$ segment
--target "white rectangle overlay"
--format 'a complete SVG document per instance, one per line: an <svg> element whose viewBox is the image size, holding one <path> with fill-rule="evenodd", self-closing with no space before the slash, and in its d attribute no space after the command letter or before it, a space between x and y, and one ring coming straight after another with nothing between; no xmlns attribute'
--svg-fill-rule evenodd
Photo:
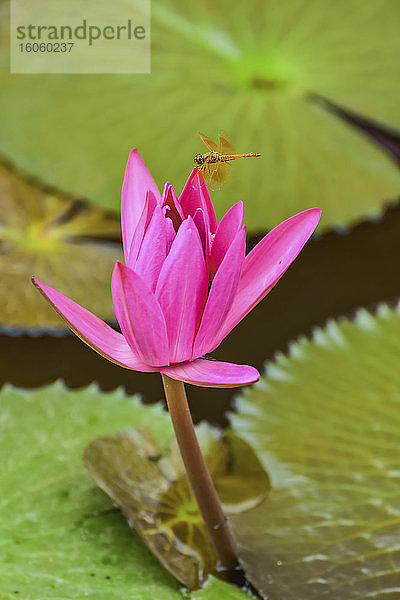
<svg viewBox="0 0 400 600"><path fill-rule="evenodd" d="M150 55L150 0L115 0L107 2L100 0L11 0L10 39L10 73L79 73L83 74L98 73L150 73L151 66Z"/></svg>

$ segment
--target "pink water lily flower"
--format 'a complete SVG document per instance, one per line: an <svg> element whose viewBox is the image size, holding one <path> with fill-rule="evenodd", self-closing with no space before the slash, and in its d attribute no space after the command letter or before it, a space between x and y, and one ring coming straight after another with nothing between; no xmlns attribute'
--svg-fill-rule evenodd
<svg viewBox="0 0 400 600"><path fill-rule="evenodd" d="M200 386L215 387L235 387L255 382L259 377L258 371L250 366L210 360L203 357L215 349L229 333L272 288L291 264L313 232L320 218L318 207L303 211L278 225L246 256L242 201L233 205L218 223L206 185L197 170L193 170L178 199L171 185L167 182L161 195L137 150L133 150L129 157L122 189L122 233L125 263L117 261L113 272L111 286L114 310L122 333L118 332L90 312L59 292L34 278L35 284L76 335L102 356L122 367L143 372L159 372L177 380Z"/></svg>

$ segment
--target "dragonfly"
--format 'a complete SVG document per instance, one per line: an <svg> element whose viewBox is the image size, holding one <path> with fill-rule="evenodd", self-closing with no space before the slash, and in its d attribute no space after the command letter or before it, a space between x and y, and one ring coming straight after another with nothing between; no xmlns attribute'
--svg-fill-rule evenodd
<svg viewBox="0 0 400 600"><path fill-rule="evenodd" d="M207 147L209 151L205 153L195 155L194 160L195 165L210 187L214 190L220 188L230 175L230 167L229 162L233 160L241 158L260 157L261 153L251 153L237 154L231 143L225 134L220 131L218 135L218 144L199 132L199 136Z"/></svg>

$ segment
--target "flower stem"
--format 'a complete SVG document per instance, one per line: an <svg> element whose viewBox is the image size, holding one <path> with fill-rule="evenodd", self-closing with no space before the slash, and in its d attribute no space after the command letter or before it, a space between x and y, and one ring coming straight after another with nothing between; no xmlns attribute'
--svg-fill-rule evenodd
<svg viewBox="0 0 400 600"><path fill-rule="evenodd" d="M195 432L191 415L187 400L184 384L165 375L162 376L163 383L168 407L180 451L199 509L216 550L219 561L219 568L227 570L236 569L239 565L237 555L237 545L227 520L224 514L214 485L203 458Z"/></svg>

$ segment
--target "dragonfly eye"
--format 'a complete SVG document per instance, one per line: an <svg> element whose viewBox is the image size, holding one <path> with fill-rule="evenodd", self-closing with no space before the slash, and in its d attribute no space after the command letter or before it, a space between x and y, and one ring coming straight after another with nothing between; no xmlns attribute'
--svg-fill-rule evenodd
<svg viewBox="0 0 400 600"><path fill-rule="evenodd" d="M194 163L199 166L202 166L204 164L205 160L203 155L201 154L196 154L194 158Z"/></svg>

